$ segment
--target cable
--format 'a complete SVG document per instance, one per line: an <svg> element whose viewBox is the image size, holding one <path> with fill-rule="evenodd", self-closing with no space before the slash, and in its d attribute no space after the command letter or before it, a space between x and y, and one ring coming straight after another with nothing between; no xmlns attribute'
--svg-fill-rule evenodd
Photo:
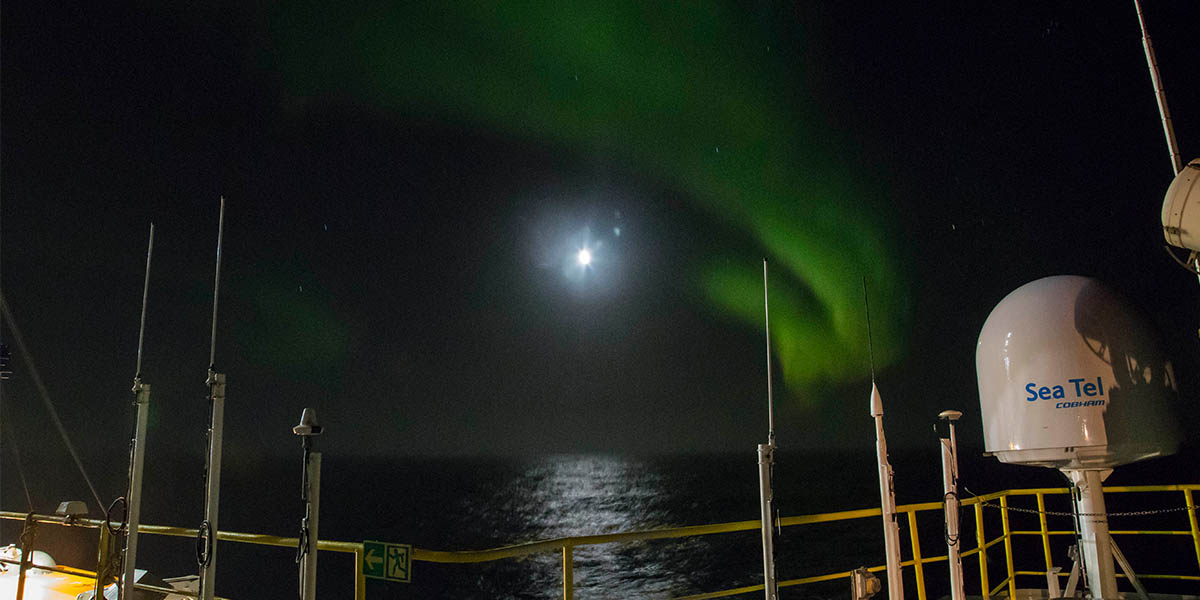
<svg viewBox="0 0 1200 600"><path fill-rule="evenodd" d="M6 437L10 440L10 448L13 453L15 463L27 502L29 512L32 513L34 510L30 492L25 474L23 470L22 464L15 436L10 427L8 419L0 419L3 423L3 426Z"/></svg>
<svg viewBox="0 0 1200 600"><path fill-rule="evenodd" d="M0 293L0 310L3 314L4 319L8 321L12 335L29 370L33 381L46 408L62 439L90 490L98 508L104 507L105 505L88 475L74 446L71 442L63 425L51 401L47 390L36 368L5 298Z"/></svg>
<svg viewBox="0 0 1200 600"><path fill-rule="evenodd" d="M128 524L128 502L124 496L115 499L108 507L105 514L104 526L112 536L117 536L124 532ZM112 519L113 511L119 503L122 507L122 516L120 526L114 528Z"/></svg>
<svg viewBox="0 0 1200 600"><path fill-rule="evenodd" d="M947 544L952 546L957 544L961 536L963 516L963 511L958 511L959 521L958 534L951 536L949 532L948 522L943 518L943 531L945 540ZM943 509L946 510L946 506L951 500L958 501L958 496L954 491L944 493L943 500Z"/></svg>
<svg viewBox="0 0 1200 600"><path fill-rule="evenodd" d="M203 520L197 531L195 552L197 563L202 567L207 567L211 562L213 546L213 538L216 534L212 530L211 523L207 520Z"/></svg>

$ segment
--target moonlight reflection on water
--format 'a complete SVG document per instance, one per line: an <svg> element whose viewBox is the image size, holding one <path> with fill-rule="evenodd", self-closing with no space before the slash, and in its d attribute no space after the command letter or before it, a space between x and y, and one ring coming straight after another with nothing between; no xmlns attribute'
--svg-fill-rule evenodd
<svg viewBox="0 0 1200 600"><path fill-rule="evenodd" d="M466 507L479 521L492 524L487 534L500 544L642 530L693 524L682 519L695 505L687 485L671 485L672 472L657 461L625 457L560 455L537 459L524 465L519 475L507 479L488 497L479 497ZM597 598L630 595L637 597L665 597L696 584L687 575L694 569L686 557L691 554L708 555L707 542L700 538L583 546L573 549L576 598ZM532 588L548 597L557 597L561 588L561 557L557 554L536 554L509 566L525 571Z"/></svg>

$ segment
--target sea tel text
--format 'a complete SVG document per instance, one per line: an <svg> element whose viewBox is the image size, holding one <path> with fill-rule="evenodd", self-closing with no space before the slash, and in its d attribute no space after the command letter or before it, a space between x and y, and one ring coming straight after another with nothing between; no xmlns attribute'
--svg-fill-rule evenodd
<svg viewBox="0 0 1200 600"><path fill-rule="evenodd" d="M1054 405L1056 409L1072 408L1103 405L1106 401L1102 398L1105 394L1101 376L1093 381L1083 378L1068 379L1067 385L1038 386L1036 382L1026 383L1025 390L1028 395L1025 399L1030 402L1041 400L1061 400ZM1075 400L1067 400L1068 394L1072 392Z"/></svg>

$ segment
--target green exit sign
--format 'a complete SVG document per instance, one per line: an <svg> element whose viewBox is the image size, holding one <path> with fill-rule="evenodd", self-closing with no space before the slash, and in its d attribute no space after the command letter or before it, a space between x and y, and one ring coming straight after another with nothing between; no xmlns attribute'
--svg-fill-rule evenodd
<svg viewBox="0 0 1200 600"><path fill-rule="evenodd" d="M363 575L368 578L407 583L411 581L411 568L412 546L405 544L397 544L375 541L364 541L361 567Z"/></svg>

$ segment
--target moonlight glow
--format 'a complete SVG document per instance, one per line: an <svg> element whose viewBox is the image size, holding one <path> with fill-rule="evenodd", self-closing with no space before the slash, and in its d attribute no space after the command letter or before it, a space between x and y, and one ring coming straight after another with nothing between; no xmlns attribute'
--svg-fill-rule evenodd
<svg viewBox="0 0 1200 600"><path fill-rule="evenodd" d="M592 254L588 249L584 248L579 250L577 254L576 259L579 264L583 266L588 266L592 260Z"/></svg>
<svg viewBox="0 0 1200 600"><path fill-rule="evenodd" d="M600 152L678 192L734 235L687 265L692 287L713 310L762 331L761 257L773 260L772 342L788 385L797 393L810 383L853 380L866 374L863 277L870 293L877 367L899 359L907 326L909 286L884 197L871 175L848 168L821 115L822 104L806 85L805 74L828 67L802 62L821 55L789 35L781 40L783 50L744 43L760 36L765 25L754 13L717 0L688 3L684 10L635 0L588 0L570 5L548 2L534 8L522 3L381 3L365 11L313 2L277 12L275 50L289 95L306 98L353 98L386 109L402 121L426 107L436 107L439 117L498 136L570 151L584 158ZM596 265L581 265L576 247L560 254L569 277L580 277ZM405 40L402 53L394 40Z"/></svg>

